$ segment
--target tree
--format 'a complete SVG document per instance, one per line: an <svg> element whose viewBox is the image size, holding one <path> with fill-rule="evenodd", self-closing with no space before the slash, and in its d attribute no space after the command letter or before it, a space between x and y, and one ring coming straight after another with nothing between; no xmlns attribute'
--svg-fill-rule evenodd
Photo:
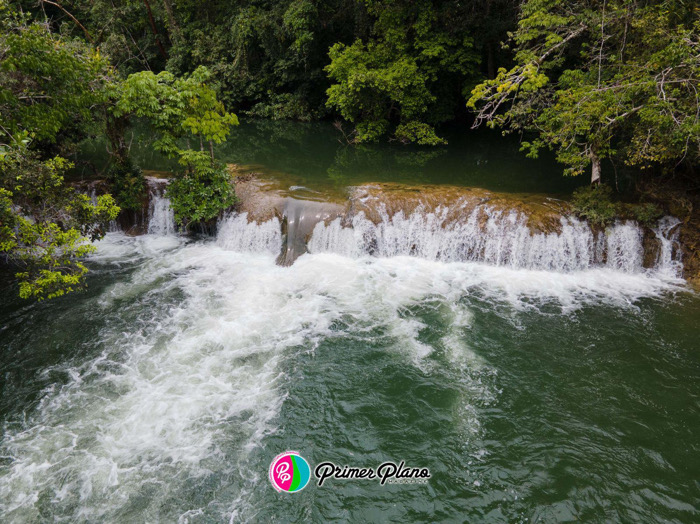
<svg viewBox="0 0 700 524"><path fill-rule="evenodd" d="M78 136L96 121L94 107L104 101L105 87L111 80L112 72L107 60L98 52L79 40L61 37L50 32L48 26L38 23L29 23L28 17L11 10L5 2L0 2L0 113L2 117L2 132L6 139L23 131L30 132L34 141L43 141L56 144L62 136Z"/></svg>
<svg viewBox="0 0 700 524"><path fill-rule="evenodd" d="M536 139L522 143L530 156L535 157L543 146L555 149L558 160L567 165L565 174L578 175L591 165L591 183L600 182L603 159L638 167L674 166L682 161L697 162L700 157L700 27L697 8L682 1L647 2L631 1L585 1L527 0L523 5L517 30L512 35L511 44L515 51L515 66L508 70L502 67L494 79L482 83L473 90L468 105L476 110L476 126L484 122L511 130L536 132Z"/></svg>
<svg viewBox="0 0 700 524"><path fill-rule="evenodd" d="M445 143L435 132L434 125L451 118L454 114L457 98L469 79L477 77L478 57L473 49L473 43L464 25L453 22L460 17L459 9L451 3L424 1L414 2L367 0L368 12L375 18L372 36L367 42L358 39L352 45L334 44L329 53L331 63L325 68L329 76L335 83L329 88L327 105L338 110L343 118L356 124L356 142L373 141L389 133L403 142L414 142L424 145L435 145Z"/></svg>
<svg viewBox="0 0 700 524"><path fill-rule="evenodd" d="M110 194L99 196L93 205L89 197L66 185L62 174L73 165L60 157L40 161L36 153L29 151L26 143L20 142L9 147L5 146L0 155L0 251L21 270L15 274L21 285L19 290L21 298L54 298L83 287L87 268L82 262L83 257L95 251L95 246L90 242L104 237L106 223L115 219L119 210Z"/></svg>
<svg viewBox="0 0 700 524"><path fill-rule="evenodd" d="M27 18L13 11L3 2L0 6L0 112L3 118L0 128L0 253L19 270L16 275L20 283L20 297L53 298L82 287L87 269L80 261L95 248L90 242L103 237L106 223L115 218L119 210L110 195L100 196L94 205L88 197L65 184L63 175L72 165L59 155L42 155L34 148L36 144L43 144L42 150L64 149L74 140L83 136L88 128L95 124L91 108L105 101L105 86L110 77L110 70L105 61L84 43L52 34L44 24L28 23Z"/></svg>
<svg viewBox="0 0 700 524"><path fill-rule="evenodd" d="M235 195L229 174L225 167L216 163L214 156L214 143L223 143L232 125L239 125L235 114L227 112L214 91L207 83L212 74L204 67L199 67L190 75L178 77L168 72L162 72L157 75L149 71L132 74L125 80L115 85L111 94L114 104L110 112L114 119L133 117L145 119L155 133L154 148L171 158L177 158L185 168L184 172L178 174L169 186L168 192L177 219L185 224L209 220L234 203ZM201 151L191 150L191 140L198 140ZM205 153L205 141L209 147Z"/></svg>

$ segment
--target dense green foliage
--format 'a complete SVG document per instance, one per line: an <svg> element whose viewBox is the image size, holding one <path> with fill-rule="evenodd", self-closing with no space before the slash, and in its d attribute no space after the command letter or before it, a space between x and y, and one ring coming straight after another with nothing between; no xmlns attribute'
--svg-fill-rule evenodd
<svg viewBox="0 0 700 524"><path fill-rule="evenodd" d="M0 252L5 253L11 261L21 268L16 275L20 282L20 295L25 298L54 298L82 286L87 268L79 261L86 255L95 250L90 241L103 237L105 224L116 218L119 209L110 195L101 195L94 204L87 195L79 193L64 183L63 174L72 165L63 158L57 157L42 161L22 143L6 149L0 158Z"/></svg>
<svg viewBox="0 0 700 524"><path fill-rule="evenodd" d="M430 145L443 143L434 130L436 124L464 116L465 94L490 70L507 58L498 45L515 21L518 3L514 0L476 0L464 3L453 0L279 0L210 1L135 0L114 2L105 0L60 2L60 7L46 3L38 10L34 0L18 2L41 19L45 12L57 30L85 37L85 27L93 44L101 49L125 75L145 70L169 71L176 75L188 74L205 65L212 74L212 82L226 106L251 115L274 119L285 118L305 120L337 114L356 125L353 140L368 141L384 137Z"/></svg>
<svg viewBox="0 0 700 524"><path fill-rule="evenodd" d="M110 195L100 196L94 205L88 197L65 184L63 174L71 165L64 157L49 154L42 156L30 146L34 143L45 143L44 149L61 151L88 127L94 124L91 107L102 102L109 71L106 62L90 47L79 41L52 34L45 26L28 23L22 16L8 10L4 3L0 3L0 111L2 118L0 125L0 252L19 269L17 273L21 297L52 298L83 286L86 267L79 261L95 248L89 242L102 237L106 223L115 218L119 210Z"/></svg>
<svg viewBox="0 0 700 524"><path fill-rule="evenodd" d="M127 134L135 121L143 121L152 131L155 148L182 165L167 188L178 220L184 226L212 219L236 201L229 174L214 158L215 147L239 121L231 111L274 119L340 118L353 126L344 137L354 144L385 139L428 146L444 145L439 126L446 121L482 123L521 133L523 149L533 158L544 148L552 148L568 174L578 175L590 168L593 184L626 167L659 175L671 171L691 172L700 162L700 7L684 0L470 0L245 0L233 3L222 0L109 0L76 1L0 0L0 192L2 253L28 270L20 272L23 296L55 296L82 285L85 268L79 262L116 212L115 201L106 195L94 205L65 185L66 157L85 136L105 136L112 163L105 172L117 204L124 210L143 210L147 191L143 173L131 157ZM651 222L660 210L651 204L628 206L612 204L605 188L577 193L573 202L579 213L602 225L617 213Z"/></svg>
<svg viewBox="0 0 700 524"><path fill-rule="evenodd" d="M574 191L571 202L574 213L585 219L590 223L602 227L608 225L618 218L633 219L646 226L650 226L662 215L662 211L658 205L651 202L633 203L615 202L612 187L605 184L597 184L580 188Z"/></svg>
<svg viewBox="0 0 700 524"><path fill-rule="evenodd" d="M202 66L189 75L177 77L168 72L154 73L147 71L132 74L126 80L115 85L112 94L115 104L110 110L116 119L130 116L146 119L154 133L154 148L169 157L177 158L185 170L177 174L167 190L177 220L184 224L208 220L217 216L221 210L231 206L236 201L231 179L225 167L215 163L213 143L220 144L225 140L231 126L239 124L236 115L227 112L212 88L207 85L211 73ZM193 140L199 143L200 151L189 148ZM208 145L209 152L204 151L205 141ZM184 148L180 145L184 142L188 145Z"/></svg>
<svg viewBox="0 0 700 524"><path fill-rule="evenodd" d="M535 133L523 143L530 156L536 156L542 147L552 147L569 174L579 174L592 164L597 179L603 161L645 168L684 162L697 164L698 7L684 0L624 1L596 0L476 0L465 2L438 0L248 0L234 3L216 0L206 2L157 0L33 2L28 0L15 2L38 19L47 19L54 30L84 38L102 51L123 74L166 70L179 77L206 66L222 101L228 108L267 118L309 119L337 114L355 125L348 138L359 143L385 137L428 145L443 144L435 125L464 116L464 100L476 111L476 125L484 121L512 130Z"/></svg>
<svg viewBox="0 0 700 524"><path fill-rule="evenodd" d="M95 196L95 202L66 183L63 176L73 166L63 155L72 151L77 142L90 134L104 132L109 139L113 161L108 173L114 194L124 208L137 209L142 206L146 187L139 167L134 165L124 136L131 118L142 118L148 121L157 136L156 147L165 154L179 158L185 170L173 184L173 202L178 218L184 223L209 219L234 203L235 197L228 172L213 161L213 144L224 140L231 125L237 124L236 116L227 112L207 83L209 72L200 67L190 75L177 77L169 73L139 72L123 80L99 51L84 41L52 32L47 24L32 21L0 0L0 180L0 252L16 268L22 298L53 298L82 287L87 269L81 260L96 249L91 242L105 235L107 223L115 219L120 210L111 194ZM181 142L196 138L202 151L181 148ZM211 152L203 152L205 141Z"/></svg>
<svg viewBox="0 0 700 524"><path fill-rule="evenodd" d="M452 119L467 81L476 77L478 60L473 48L473 41L456 5L451 3L435 6L430 1L367 1L368 11L376 21L367 44L359 39L349 46L339 43L330 49L331 62L326 69L334 83L328 90L328 106L336 108L345 119L357 123L357 142L372 141L388 133L392 122L399 124L394 133L399 140L433 146L445 142L435 134L432 124Z"/></svg>
<svg viewBox="0 0 700 524"><path fill-rule="evenodd" d="M594 225L603 226L607 225L615 219L618 213L617 206L611 201L612 193L612 188L605 184L600 184L593 186L580 188L574 192L571 203L575 213L581 217L586 219Z"/></svg>
<svg viewBox="0 0 700 524"><path fill-rule="evenodd" d="M225 166L213 161L207 153L200 151L186 150L181 153L179 161L186 168L184 172L175 177L168 186L167 193L174 211L176 220L186 225L192 223L208 221L218 216L222 210L231 206L236 202L236 198L232 182L232 178Z"/></svg>
<svg viewBox="0 0 700 524"><path fill-rule="evenodd" d="M104 96L104 86L109 80L110 69L106 60L94 49L77 39L63 38L49 32L45 26L37 23L26 23L28 18L9 10L5 2L0 2L0 113L2 117L2 132L5 138L24 132L30 133L33 140L56 143L67 136L79 134L81 129L93 121L93 107L101 102Z"/></svg>
<svg viewBox="0 0 700 524"><path fill-rule="evenodd" d="M499 69L497 76L474 89L469 105L478 109L477 124L482 121L512 130L536 131L535 139L523 145L532 157L545 145L555 149L559 160L568 166L566 173L576 175L592 165L592 182L599 181L602 159L609 159L615 164L641 167L675 166L681 161L697 163L700 156L700 9L691 1L584 1L526 0L523 5L517 29L512 36L515 64L511 69Z"/></svg>
<svg viewBox="0 0 700 524"><path fill-rule="evenodd" d="M230 126L238 124L237 116L227 112L222 103L217 100L216 93L207 84L210 74L206 68L200 67L190 75L177 77L167 71L158 74L148 71L132 74L126 80L115 85L112 91L112 96L115 102L110 112L116 117L128 115L146 119L155 133L154 148L166 155L172 157L180 155L182 151L180 144L183 138L201 141L220 143L226 138Z"/></svg>

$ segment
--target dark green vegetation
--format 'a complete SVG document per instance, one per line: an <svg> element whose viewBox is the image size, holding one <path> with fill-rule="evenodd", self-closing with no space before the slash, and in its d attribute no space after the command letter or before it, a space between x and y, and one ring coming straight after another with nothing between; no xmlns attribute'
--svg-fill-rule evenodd
<svg viewBox="0 0 700 524"><path fill-rule="evenodd" d="M125 134L131 119L144 119L155 138L154 147L160 152L179 161L182 167L172 184L172 199L177 218L184 224L211 219L235 202L235 197L227 170L214 159L213 144L224 141L231 125L238 124L236 116L227 112L212 88L208 86L209 72L203 67L179 78L165 71L157 75L149 71L132 74L124 79L97 48L83 41L52 32L48 24L40 23L0 1L0 114L0 250L17 270L21 297L53 298L82 286L87 268L79 261L95 249L91 242L104 236L107 223L117 217L119 209L140 208L144 196L145 181L139 167L131 160ZM95 202L65 184L63 174L72 166L65 158L84 137L100 133L108 138L112 160L109 175L116 201L108 194L97 197ZM199 150L190 149L191 138L199 143Z"/></svg>
<svg viewBox="0 0 700 524"><path fill-rule="evenodd" d="M503 0L446 1L372 0L193 1L147 0L90 1L0 0L0 159L0 187L3 201L2 250L13 262L29 266L18 273L29 286L24 295L52 296L79 286L84 269L77 262L86 252L85 242L100 237L105 221L117 213L114 201L104 198L94 210L74 203L61 178L66 158L84 137L106 137L111 158L108 176L116 204L125 210L143 208L146 186L141 167L132 159L127 132L141 120L155 137L154 148L179 162L169 195L181 226L211 220L236 201L225 166L214 158L214 144L221 143L238 120L232 112L273 119L337 119L345 141L354 145L381 140L440 147L446 143L445 123L451 122L467 134L469 127L483 123L517 133L528 155L535 158L543 148L552 148L568 174L577 175L590 169L592 182L617 183L618 171L643 171L656 185L670 176L683 192L698 185L695 172L700 156L700 9L691 1ZM647 202L628 213L649 219L657 209ZM42 292L43 270L52 273L50 291ZM40 191L20 178L43 177ZM25 217L31 234L19 231ZM611 219L603 209L600 224Z"/></svg>
<svg viewBox="0 0 700 524"><path fill-rule="evenodd" d="M681 1L646 2L629 1L615 2L563 2L548 0L531 0L524 3L518 26L510 40L514 50L514 67L499 69L496 77L483 83L472 92L468 105L478 108L477 123L484 121L514 130L535 130L536 137L523 145L532 157L545 145L556 149L559 161L567 165L568 174L579 174L591 165L591 183L601 180L601 160L608 159L614 164L650 168L656 166L676 167L679 163L697 164L700 158L700 9L696 3Z"/></svg>
<svg viewBox="0 0 700 524"><path fill-rule="evenodd" d="M183 224L215 218L221 210L234 204L235 198L229 175L224 165L216 163L214 156L214 143L219 144L224 141L231 125L239 125L236 115L228 113L221 102L217 100L215 92L206 84L210 75L206 68L200 67L191 74L178 78L168 72L162 72L157 75L149 71L132 74L124 81L116 84L111 94L115 104L109 109L112 116L116 121L131 117L145 119L154 137L153 147L159 152L170 158L176 158L185 171L174 178L169 191L176 217ZM120 154L126 164L129 159L129 153L120 148ZM190 146L193 139L199 143L199 150L194 150ZM124 144L126 140L122 134L119 144ZM205 152L205 142L209 145Z"/></svg>
<svg viewBox="0 0 700 524"><path fill-rule="evenodd" d="M581 187L574 191L571 202L574 213L586 219L591 223L598 226L605 226L620 217L636 220L640 223L649 226L663 214L659 206L651 202L632 204L613 201L613 191L610 186L603 184L598 184L587 187Z"/></svg>
<svg viewBox="0 0 700 524"><path fill-rule="evenodd" d="M54 298L80 286L87 269L79 260L95 248L88 242L103 236L103 224L116 217L118 210L111 196L101 196L95 205L87 197L64 185L63 176L70 163L59 155L60 147L94 124L91 107L104 101L104 87L109 81L109 69L106 62L88 46L78 41L65 41L53 36L42 26L27 23L25 18L7 10L6 6L0 4L0 48L3 57L0 67L0 197L0 251L19 267L16 275L20 282L21 297Z"/></svg>

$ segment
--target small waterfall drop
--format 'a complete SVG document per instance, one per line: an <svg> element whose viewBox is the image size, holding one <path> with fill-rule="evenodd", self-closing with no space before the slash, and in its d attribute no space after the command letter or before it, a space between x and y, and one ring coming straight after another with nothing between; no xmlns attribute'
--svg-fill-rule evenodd
<svg viewBox="0 0 700 524"><path fill-rule="evenodd" d="M670 216L664 216L659 222L654 232L660 244L660 248L656 266L659 271L671 277L678 278L682 276L683 266L681 257L682 253L679 241L679 233L681 221L678 218Z"/></svg>
<svg viewBox="0 0 700 524"><path fill-rule="evenodd" d="M217 244L224 249L243 252L268 253L276 256L280 253L282 242L281 222L275 217L259 224L248 220L248 213L232 213L218 222Z"/></svg>
<svg viewBox="0 0 700 524"><path fill-rule="evenodd" d="M531 232L527 224L529 217L515 211L506 212L478 205L464 221L448 221L448 209L439 207L431 213L420 208L407 216L401 211L390 217L384 209L380 214L381 219L377 224L367 219L361 211L346 226L339 217L329 223L320 222L316 225L309 243L309 251L313 253L336 253L352 257L371 255L380 257L413 256L439 261L471 261L506 267L566 272L602 266L630 273L643 270L643 236L641 228L632 222L620 222L596 234L586 222L572 217L562 217L560 232Z"/></svg>
<svg viewBox="0 0 700 524"><path fill-rule="evenodd" d="M283 247L277 261L281 265L291 265L297 258L308 250L308 241L316 225L339 215L340 211L336 205L325 202L302 200L287 198L284 203L282 214L283 218L282 225L282 237Z"/></svg>
<svg viewBox="0 0 700 524"><path fill-rule="evenodd" d="M637 224L631 221L617 222L615 225L607 228L604 233L598 233L605 236L605 255L607 259L605 264L607 267L629 273L641 270L644 256L643 239L643 231ZM595 262L602 263L602 259L598 255Z"/></svg>
<svg viewBox="0 0 700 524"><path fill-rule="evenodd" d="M175 224L174 213L170 205L170 201L165 195L164 184L154 184L149 181L150 189L150 197L148 221L148 226L147 230L148 234L162 236L175 234L176 230Z"/></svg>

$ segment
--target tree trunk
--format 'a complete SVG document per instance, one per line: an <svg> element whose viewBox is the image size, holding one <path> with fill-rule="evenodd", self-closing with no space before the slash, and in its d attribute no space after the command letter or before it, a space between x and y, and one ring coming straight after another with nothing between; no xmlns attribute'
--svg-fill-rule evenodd
<svg viewBox="0 0 700 524"><path fill-rule="evenodd" d="M120 165L126 165L129 159L129 147L126 142L125 134L129 125L129 121L128 117L117 117L107 116L106 134L111 147L108 151L114 162Z"/></svg>
<svg viewBox="0 0 700 524"><path fill-rule="evenodd" d="M214 150L213 141L211 140L209 140L209 144L211 159L213 163L214 161Z"/></svg>
<svg viewBox="0 0 700 524"><path fill-rule="evenodd" d="M592 165L591 172L591 185L595 185L600 184L601 176L601 162L599 158L595 153L591 153L591 161Z"/></svg>
<svg viewBox="0 0 700 524"><path fill-rule="evenodd" d="M182 43L182 34L180 28L174 15L172 0L163 0L164 7L167 15L168 21L171 37L171 42L176 45Z"/></svg>
<svg viewBox="0 0 700 524"><path fill-rule="evenodd" d="M160 53L165 60L167 60L167 54L160 40L160 36L157 30L151 8L150 4L148 0L144 0L144 3L147 9L150 27L155 37L156 42L159 49Z"/></svg>

